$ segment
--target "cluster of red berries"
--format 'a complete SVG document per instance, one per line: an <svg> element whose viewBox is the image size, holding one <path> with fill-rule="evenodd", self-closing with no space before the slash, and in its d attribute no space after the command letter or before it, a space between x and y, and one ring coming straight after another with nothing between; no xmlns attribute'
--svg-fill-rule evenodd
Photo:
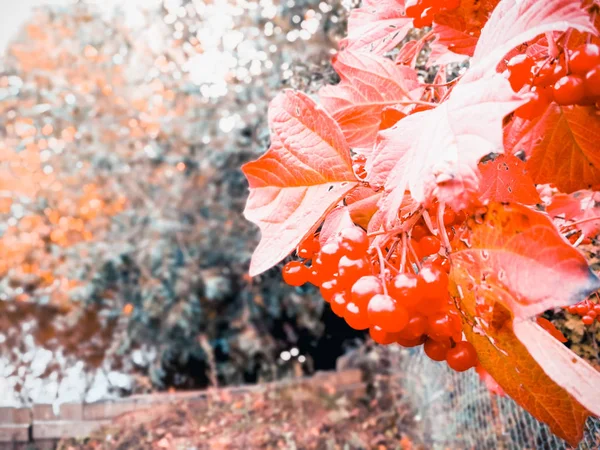
<svg viewBox="0 0 600 450"><path fill-rule="evenodd" d="M428 27L432 26L434 15L445 10L454 10L460 6L460 0L407 0L405 4L405 12L407 17L413 18L413 26L416 28Z"/></svg>
<svg viewBox="0 0 600 450"><path fill-rule="evenodd" d="M586 325L592 325L596 321L600 322L600 304L592 302L590 299L586 299L586 300L570 306L565 309L572 314L578 315L582 317L582 322Z"/></svg>
<svg viewBox="0 0 600 450"><path fill-rule="evenodd" d="M415 225L411 242L414 251L413 260L424 261L417 273L398 271L395 267L399 262L395 249L389 256L389 260L382 262L382 255L370 248L369 239L365 231L357 226L346 228L321 246L317 237L310 237L299 245L297 252L299 257L310 261L310 266L301 261L289 261L282 270L285 283L296 286L309 282L319 287L322 296L330 305L333 312L344 319L353 329L368 330L374 342L386 345L396 342L406 347L413 347L423 344L426 354L433 360L446 362L454 370L463 371L473 367L477 362L476 351L470 343L462 340L462 323L460 315L448 293L448 259L439 257L440 243L438 238L429 234L423 225Z"/></svg>
<svg viewBox="0 0 600 450"><path fill-rule="evenodd" d="M527 119L534 118L543 112L553 100L560 105L593 105L600 101L600 47L595 44L584 44L571 51L564 53L557 59L547 60L537 63L530 57L526 55L519 55L512 58L507 65L510 83L515 92L520 91L525 85L531 85L533 96L529 102L516 110L515 115Z"/></svg>

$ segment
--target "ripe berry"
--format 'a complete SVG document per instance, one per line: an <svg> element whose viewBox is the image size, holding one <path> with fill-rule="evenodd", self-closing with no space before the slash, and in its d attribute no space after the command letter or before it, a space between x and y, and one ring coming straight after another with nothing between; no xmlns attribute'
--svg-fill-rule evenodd
<svg viewBox="0 0 600 450"><path fill-rule="evenodd" d="M331 309L338 317L343 317L346 307L347 299L347 295L345 291L341 291L343 292L338 292L334 294L330 302Z"/></svg>
<svg viewBox="0 0 600 450"><path fill-rule="evenodd" d="M448 285L449 281L448 274L439 268L430 264L428 264L423 266L418 276L418 289L422 297L429 299L442 297L447 299L448 293Z"/></svg>
<svg viewBox="0 0 600 450"><path fill-rule="evenodd" d="M585 95L584 81L580 76L574 75L569 75L561 78L556 82L553 89L554 99L559 105L565 105L578 104L584 99Z"/></svg>
<svg viewBox="0 0 600 450"><path fill-rule="evenodd" d="M508 62L507 66L509 73L509 81L513 90L517 92L532 80L532 68L534 64L533 59L523 53L514 57Z"/></svg>
<svg viewBox="0 0 600 450"><path fill-rule="evenodd" d="M545 87L552 86L556 81L562 77L567 75L567 71L565 65L557 62L553 62L542 67L534 80L534 85L541 87Z"/></svg>
<svg viewBox="0 0 600 450"><path fill-rule="evenodd" d="M343 317L351 328L358 330L364 330L369 328L369 321L366 310L363 308L361 308L353 302L347 302Z"/></svg>
<svg viewBox="0 0 600 450"><path fill-rule="evenodd" d="M428 325L427 330L430 337L437 340L447 338L453 335L455 328L453 323L453 319L450 315L442 313L436 313L429 317L428 318Z"/></svg>
<svg viewBox="0 0 600 450"><path fill-rule="evenodd" d="M343 255L343 251L339 244L334 239L324 244L321 248L319 253L319 257L321 261L323 266L330 267L336 267L340 260Z"/></svg>
<svg viewBox="0 0 600 450"><path fill-rule="evenodd" d="M402 346L408 348L415 347L420 345L423 344L423 338L409 339L399 338L396 342Z"/></svg>
<svg viewBox="0 0 600 450"><path fill-rule="evenodd" d="M330 302L334 295L339 291L337 285L337 279L332 279L334 280L329 280L322 283L320 287L320 292L323 298L326 302Z"/></svg>
<svg viewBox="0 0 600 450"><path fill-rule="evenodd" d="M594 318L588 315L586 315L581 318L582 322L586 325L592 325L594 321Z"/></svg>
<svg viewBox="0 0 600 450"><path fill-rule="evenodd" d="M365 231L358 227L351 227L343 229L340 233L340 245L345 255L353 259L357 259L363 257L368 250L369 246L369 240Z"/></svg>
<svg viewBox="0 0 600 450"><path fill-rule="evenodd" d="M428 320L424 315L417 313L409 319L408 323L401 333L401 337L407 339L416 339L422 336L425 332L427 328L427 324Z"/></svg>
<svg viewBox="0 0 600 450"><path fill-rule="evenodd" d="M418 242L420 251L419 256L425 257L439 252L441 245L439 238L432 236L427 236L423 238Z"/></svg>
<svg viewBox="0 0 600 450"><path fill-rule="evenodd" d="M412 273L401 273L394 277L389 284L388 288L390 296L396 300L398 304L409 310L414 308L419 303L420 299L418 288L418 276Z"/></svg>
<svg viewBox="0 0 600 450"><path fill-rule="evenodd" d="M384 331L379 326L374 326L369 329L369 333L372 339L377 343L383 345L388 345L397 341L398 337L399 339L398 333L389 333Z"/></svg>
<svg viewBox="0 0 600 450"><path fill-rule="evenodd" d="M365 275L369 275L371 271L370 268L370 264L364 259L351 259L344 255L340 260L338 266L338 285L345 289L349 289L357 279Z"/></svg>
<svg viewBox="0 0 600 450"><path fill-rule="evenodd" d="M456 214L453 210L448 208L444 211L443 218L444 225L447 227L453 224L456 218Z"/></svg>
<svg viewBox="0 0 600 450"><path fill-rule="evenodd" d="M478 360L476 350L470 342L466 341L461 341L456 343L456 346L447 351L446 360L449 366L454 370L459 372L463 372L476 365Z"/></svg>
<svg viewBox="0 0 600 450"><path fill-rule="evenodd" d="M539 87L535 87L532 91L533 97L525 104L519 107L515 112L515 116L528 120L532 119L539 116L547 109L553 98L550 94L551 90Z"/></svg>
<svg viewBox="0 0 600 450"><path fill-rule="evenodd" d="M580 315L584 315L589 311L589 307L588 306L585 302L582 302L576 305L576 307L577 313Z"/></svg>
<svg viewBox="0 0 600 450"><path fill-rule="evenodd" d="M409 320L409 316L407 310L396 303L393 298L388 295L382 294L376 294L369 302L367 310L369 323L374 326L378 326L387 332L393 333L403 331Z"/></svg>
<svg viewBox="0 0 600 450"><path fill-rule="evenodd" d="M304 259L308 259L312 258L314 254L318 252L320 247L318 238L312 235L310 235L299 244L296 251L298 256Z"/></svg>
<svg viewBox="0 0 600 450"><path fill-rule="evenodd" d="M595 44L584 44L576 49L571 55L569 62L570 71L574 74L584 76L589 71L597 65L600 64L600 47Z"/></svg>
<svg viewBox="0 0 600 450"><path fill-rule="evenodd" d="M366 307L373 296L377 294L382 294L384 291L382 283L378 277L371 275L360 277L352 286L350 294L351 301L360 306L361 307Z"/></svg>
<svg viewBox="0 0 600 450"><path fill-rule="evenodd" d="M412 238L417 241L421 240L421 239L429 234L428 230L424 226L420 225L415 225L412 230L411 235Z"/></svg>
<svg viewBox="0 0 600 450"><path fill-rule="evenodd" d="M283 278L286 283L292 286L300 286L304 284L308 281L310 274L310 270L302 263L298 261L290 261L284 265L282 272Z"/></svg>
<svg viewBox="0 0 600 450"><path fill-rule="evenodd" d="M586 95L595 98L600 96L600 64L592 69L585 75L584 86Z"/></svg>
<svg viewBox="0 0 600 450"><path fill-rule="evenodd" d="M435 361L444 361L448 352L450 348L450 343L449 339L445 340L436 341L428 338L424 345L424 350L429 358Z"/></svg>

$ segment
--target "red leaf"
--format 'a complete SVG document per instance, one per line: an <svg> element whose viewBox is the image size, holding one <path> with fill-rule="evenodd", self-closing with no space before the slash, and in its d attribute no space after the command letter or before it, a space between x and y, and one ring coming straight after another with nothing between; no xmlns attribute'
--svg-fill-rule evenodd
<svg viewBox="0 0 600 450"><path fill-rule="evenodd" d="M568 221L584 221L579 223L573 226L579 230L586 236L596 236L600 231L600 207L595 206L600 200L600 193L588 191L579 191L572 194L557 194L552 198L552 202L546 207L546 211L554 218L561 216ZM591 220L585 221L587 219Z"/></svg>
<svg viewBox="0 0 600 450"><path fill-rule="evenodd" d="M542 317L537 317L536 320L537 324L548 332L552 336L560 342L563 343L567 342L567 340L563 334L563 333L558 330L553 323Z"/></svg>
<svg viewBox="0 0 600 450"><path fill-rule="evenodd" d="M524 102L512 90L507 80L493 72L489 76L474 81L463 78L457 84L450 95L449 100L432 110L414 114L399 121L393 128L380 132L373 156L367 163L368 181L375 186L385 186L386 196L391 195L395 200L390 203L388 222L395 220L397 209L407 188L417 203L425 203L436 197L456 210L463 209L478 194L479 185L478 162L484 156L493 152L502 152L502 122L504 117Z"/></svg>
<svg viewBox="0 0 600 450"><path fill-rule="evenodd" d="M508 154L504 155L500 155L495 159L479 165L481 176L481 195L480 199L483 201L508 202L516 202L526 204L533 204L540 203L541 200L531 177L527 172L524 162L512 155Z"/></svg>
<svg viewBox="0 0 600 450"><path fill-rule="evenodd" d="M412 20L404 15L404 0L365 0L362 7L353 10L348 20L348 35L340 44L340 48L348 50L354 50L373 53L381 55L394 48L406 35L412 27Z"/></svg>
<svg viewBox="0 0 600 450"><path fill-rule="evenodd" d="M353 170L348 146L337 123L309 97L299 92L288 90L278 95L269 106L269 123L271 130L271 146L267 153L255 161L244 165L242 169L249 181L250 193L244 213L245 217L259 226L261 230L261 240L253 255L250 267L250 275L257 275L275 265L289 254L305 236L315 229L328 211L337 204L342 197L357 184Z"/></svg>
<svg viewBox="0 0 600 450"><path fill-rule="evenodd" d="M570 394L589 411L596 416L600 416L600 373L534 322L528 321L514 321L513 326L514 333L532 356L550 378Z"/></svg>
<svg viewBox="0 0 600 450"><path fill-rule="evenodd" d="M443 62L449 62L453 60L460 61L466 56L472 56L478 41L482 28L500 0L463 0L459 8L437 14L434 19L433 32L437 36L432 48L433 59L430 55L431 60L439 64Z"/></svg>
<svg viewBox="0 0 600 450"><path fill-rule="evenodd" d="M341 206L332 210L326 217L320 232L319 235L319 241L322 245L329 241L333 237L337 235L340 231L346 228L353 227L354 225L350 215L349 210L346 206Z"/></svg>
<svg viewBox="0 0 600 450"><path fill-rule="evenodd" d="M340 76L342 81L339 85L323 87L319 93L322 104L340 125L348 142L351 147L371 146L374 142L381 123L383 110L387 107L396 105L400 102L420 99L423 89L418 82L416 72L409 67L396 65L389 59L372 54L358 53L346 50L340 53L334 63L334 67Z"/></svg>
<svg viewBox="0 0 600 450"><path fill-rule="evenodd" d="M519 0L502 0L497 6L483 29L475 50L471 65L486 69L494 68L511 49L548 31L564 31L571 27L583 31L595 33L588 14L581 6L581 0Z"/></svg>
<svg viewBox="0 0 600 450"><path fill-rule="evenodd" d="M560 234L550 219L544 214L517 204L504 205L492 202L483 217L469 224L471 234L467 242L451 255L453 267L472 275L474 281L471 289L476 297L484 297L490 289L496 290L494 299L503 304L518 318L533 317L551 308L562 307L579 302L600 287L600 281L590 270L584 256L571 246ZM481 311L481 317L489 322L491 318ZM475 283L481 278L484 283Z"/></svg>
<svg viewBox="0 0 600 450"><path fill-rule="evenodd" d="M553 103L541 116L531 121L515 118L505 129L505 151L515 153L523 149L527 156L527 168L536 184L553 183L560 190L567 193L600 186L600 153L597 146L600 141L600 118L593 107L561 107Z"/></svg>

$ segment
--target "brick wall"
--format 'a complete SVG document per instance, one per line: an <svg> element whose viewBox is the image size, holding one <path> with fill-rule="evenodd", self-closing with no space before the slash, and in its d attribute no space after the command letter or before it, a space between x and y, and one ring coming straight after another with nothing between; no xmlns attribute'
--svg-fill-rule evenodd
<svg viewBox="0 0 600 450"><path fill-rule="evenodd" d="M95 430L110 423L119 416L129 415L134 412L138 412L136 420L149 416L159 415L173 403L186 402L195 406L207 402L209 395L225 395L230 398L252 391L267 389L266 385L235 387L208 391L194 391L170 393L156 393L144 395L136 395L117 400L88 403L67 403L60 405L59 411L55 412L52 405L40 404L27 408L0 407L0 450L27 449L27 444L32 439L39 450L51 449L61 437L85 437ZM339 391L354 390L361 385L361 373L357 370L348 370L341 372L319 373L309 378L281 381L270 386L296 385L305 383Z"/></svg>

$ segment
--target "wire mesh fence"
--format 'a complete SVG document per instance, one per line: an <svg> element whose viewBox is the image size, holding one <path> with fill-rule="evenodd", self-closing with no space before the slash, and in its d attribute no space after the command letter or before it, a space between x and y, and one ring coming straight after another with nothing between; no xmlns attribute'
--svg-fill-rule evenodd
<svg viewBox="0 0 600 450"><path fill-rule="evenodd" d="M446 365L430 360L421 349L403 349L397 351L392 357L393 386L401 395L398 401L403 404L408 404L415 420L419 425L413 431L417 440L430 449L522 450L526 449L545 450L564 450L572 448L561 439L555 436L546 425L537 420L507 396L502 397L490 392L474 370L458 374ZM584 437L577 450L591 450L600 448L600 420L591 418L587 422Z"/></svg>

